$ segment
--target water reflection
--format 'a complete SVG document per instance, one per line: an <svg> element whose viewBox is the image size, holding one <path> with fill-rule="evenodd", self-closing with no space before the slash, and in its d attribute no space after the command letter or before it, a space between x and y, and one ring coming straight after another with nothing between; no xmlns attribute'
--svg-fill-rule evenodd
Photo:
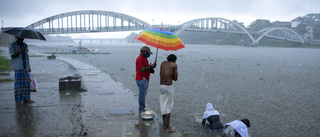
<svg viewBox="0 0 320 137"><path fill-rule="evenodd" d="M30 105L32 104L24 104L16 107L16 122L18 125L20 133L24 135L25 136L34 136L36 132L36 129L35 125L37 125L33 122L36 122L37 116L36 112L34 111L32 106Z"/></svg>
<svg viewBox="0 0 320 137"><path fill-rule="evenodd" d="M149 124L154 120L144 120L140 118L139 117L139 121L140 125L139 123L139 129L140 137L148 137L149 135L149 133L147 132L149 132L148 128L150 128L150 125Z"/></svg>
<svg viewBox="0 0 320 137"><path fill-rule="evenodd" d="M65 104L74 104L74 103L79 101L80 100L80 96L78 92L76 91L59 91L60 101L60 103Z"/></svg>

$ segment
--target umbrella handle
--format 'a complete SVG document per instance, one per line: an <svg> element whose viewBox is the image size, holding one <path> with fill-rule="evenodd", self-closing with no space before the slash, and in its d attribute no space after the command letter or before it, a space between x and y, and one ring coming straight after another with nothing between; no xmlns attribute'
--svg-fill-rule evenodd
<svg viewBox="0 0 320 137"><path fill-rule="evenodd" d="M156 55L155 62L157 62L158 49L157 47Z"/></svg>

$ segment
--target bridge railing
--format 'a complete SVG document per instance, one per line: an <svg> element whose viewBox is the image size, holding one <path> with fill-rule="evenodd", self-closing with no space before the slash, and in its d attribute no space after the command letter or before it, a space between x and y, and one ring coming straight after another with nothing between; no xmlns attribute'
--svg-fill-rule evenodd
<svg viewBox="0 0 320 137"><path fill-rule="evenodd" d="M130 31L141 30L146 29L142 27L128 26L111 26L109 27L90 27L72 28L37 28L35 29L45 34L52 34L69 33L74 33L97 32L106 32L123 31Z"/></svg>
<svg viewBox="0 0 320 137"><path fill-rule="evenodd" d="M177 30L182 28L180 27L182 26L178 25L164 24L162 25L152 25L152 27L157 28L161 28L161 27L165 29L172 29Z"/></svg>

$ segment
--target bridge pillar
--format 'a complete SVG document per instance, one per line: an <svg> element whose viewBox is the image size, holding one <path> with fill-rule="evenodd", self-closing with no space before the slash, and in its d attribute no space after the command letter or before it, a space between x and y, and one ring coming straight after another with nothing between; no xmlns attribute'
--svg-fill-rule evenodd
<svg viewBox="0 0 320 137"><path fill-rule="evenodd" d="M245 43L244 47L258 47L259 44L255 42L253 42L249 44L247 43Z"/></svg>

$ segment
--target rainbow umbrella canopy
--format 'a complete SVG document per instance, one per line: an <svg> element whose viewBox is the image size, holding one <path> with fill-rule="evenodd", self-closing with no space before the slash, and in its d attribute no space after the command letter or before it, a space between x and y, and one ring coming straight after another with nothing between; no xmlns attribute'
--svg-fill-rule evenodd
<svg viewBox="0 0 320 137"><path fill-rule="evenodd" d="M162 28L148 28L141 32L135 39L139 40L143 42L148 45L152 46L158 49L162 49L167 51L170 50L174 50L174 51L185 47L181 40L173 33Z"/></svg>

